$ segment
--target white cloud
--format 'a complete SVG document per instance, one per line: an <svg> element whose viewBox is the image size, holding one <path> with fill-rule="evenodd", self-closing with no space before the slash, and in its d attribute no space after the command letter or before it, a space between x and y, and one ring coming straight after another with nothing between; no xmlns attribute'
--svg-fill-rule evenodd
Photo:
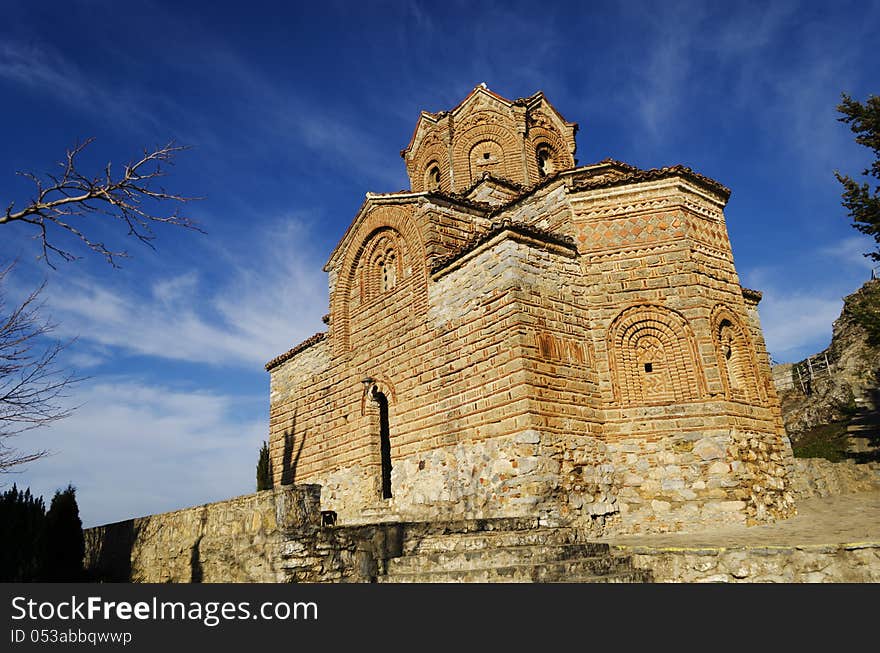
<svg viewBox="0 0 880 653"><path fill-rule="evenodd" d="M52 428L30 432L14 444L23 449L49 448L53 455L31 464L20 474L9 474L0 481L29 487L49 501L54 491L71 483L77 487L78 504L85 527L214 501L254 491L256 462L261 441L267 437L265 419L236 418L235 410L257 403L257 398L227 396L203 391L183 391L161 386L150 386L126 378L105 379L98 383L84 382L70 399L72 405L82 404L72 415Z"/></svg>
<svg viewBox="0 0 880 653"><path fill-rule="evenodd" d="M196 270L160 279L144 290L138 287L115 288L106 285L108 277L72 276L54 281L46 289L49 310L58 324L57 334L63 338L75 337L87 346L109 347L125 353L198 363L259 369L266 361L322 329L321 317L327 310L327 279L321 268L322 264L308 246L309 234L300 223L292 219L270 225L252 248L243 247L240 253L218 254L227 259L218 268L229 272L215 284L207 283Z"/></svg>
<svg viewBox="0 0 880 653"><path fill-rule="evenodd" d="M779 260L776 264L741 270L740 275L744 286L761 290L763 295L759 310L764 337L771 356L778 362L794 362L816 353L827 347L831 339L833 323L840 315L844 297L854 292L871 277L870 270L876 265L862 254L870 248L870 240L862 236L853 235L815 248L799 250L784 261Z"/></svg>
<svg viewBox="0 0 880 653"><path fill-rule="evenodd" d="M155 124L156 120L152 113L146 109L145 97L135 96L131 90L116 84L111 87L100 82L95 75L86 72L46 43L32 42L28 44L7 41L0 44L0 77L48 94L57 100L81 110L98 114L105 120L109 117L130 129L142 130L144 123ZM155 96L155 90L150 96Z"/></svg>
<svg viewBox="0 0 880 653"><path fill-rule="evenodd" d="M829 257L839 264L863 269L869 271L878 265L864 254L874 249L876 245L868 238L864 236L852 236L820 249L819 254L824 257Z"/></svg>
<svg viewBox="0 0 880 653"><path fill-rule="evenodd" d="M765 291L759 310L765 342L772 357L778 362L794 362L824 349L830 341L833 321L838 317L843 304L842 298L805 293L782 294L772 289Z"/></svg>

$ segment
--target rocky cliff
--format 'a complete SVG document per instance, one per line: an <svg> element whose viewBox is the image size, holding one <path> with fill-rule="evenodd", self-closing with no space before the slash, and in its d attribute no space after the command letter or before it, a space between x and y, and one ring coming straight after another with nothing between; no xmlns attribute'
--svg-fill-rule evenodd
<svg viewBox="0 0 880 653"><path fill-rule="evenodd" d="M774 379L779 389L785 428L795 445L812 431L828 425L837 424L845 427L856 419L865 417L877 411L880 397L880 347L872 331L870 321L864 318L877 311L874 307L880 306L880 280L870 280L857 291L844 299L844 306L839 317L834 323L832 341L828 348L798 363L775 366L773 370Z"/></svg>

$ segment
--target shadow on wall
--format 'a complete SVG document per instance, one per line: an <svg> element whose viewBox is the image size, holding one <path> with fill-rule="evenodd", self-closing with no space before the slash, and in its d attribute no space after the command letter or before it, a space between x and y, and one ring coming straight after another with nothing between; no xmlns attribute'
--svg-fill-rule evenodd
<svg viewBox="0 0 880 653"><path fill-rule="evenodd" d="M190 583L203 583L203 572L200 557L200 545L204 536L200 535L194 543L191 549L190 564L190 570L191 574Z"/></svg>
<svg viewBox="0 0 880 653"><path fill-rule="evenodd" d="M84 564L88 579L93 582L130 582L132 569L131 564L131 557L134 544L138 536L139 529L135 525L134 519L85 530L86 546L87 555Z"/></svg>
<svg viewBox="0 0 880 653"><path fill-rule="evenodd" d="M297 447L294 437L295 429L296 414L294 414L290 428L285 431L284 436L284 445L282 459L281 485L293 485L296 478L296 471L303 448L305 439L305 435L301 436ZM294 448L296 448L296 452L294 455Z"/></svg>

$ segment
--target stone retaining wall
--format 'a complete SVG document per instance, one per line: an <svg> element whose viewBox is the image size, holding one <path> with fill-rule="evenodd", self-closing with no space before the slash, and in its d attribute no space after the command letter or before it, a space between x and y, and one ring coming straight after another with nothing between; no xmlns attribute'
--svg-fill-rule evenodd
<svg viewBox="0 0 880 653"><path fill-rule="evenodd" d="M388 557L400 554L400 526L386 525L325 529L320 526L320 485L298 485L237 497L229 500L92 528L85 531L86 548L85 566L94 580L109 582L370 582L382 570Z"/></svg>
<svg viewBox="0 0 880 653"><path fill-rule="evenodd" d="M769 582L786 583L851 583L880 582L880 542L833 545L796 546L786 547L696 548L692 549L618 546L612 547L619 553L629 555L635 568L650 570L655 582L698 583L765 583Z"/></svg>
<svg viewBox="0 0 880 653"><path fill-rule="evenodd" d="M85 530L86 547L85 566L97 580L147 582L275 582L285 579L279 564L278 550L286 536L296 535L317 528L320 520L320 486L303 485L246 495L219 502L124 521Z"/></svg>

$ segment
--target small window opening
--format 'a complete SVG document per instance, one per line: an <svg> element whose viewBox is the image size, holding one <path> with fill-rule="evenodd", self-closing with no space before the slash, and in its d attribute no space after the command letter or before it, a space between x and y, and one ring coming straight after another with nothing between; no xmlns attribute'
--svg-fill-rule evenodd
<svg viewBox="0 0 880 653"><path fill-rule="evenodd" d="M646 373L651 373L653 370L653 366L651 362L648 362L644 364L644 369Z"/></svg>
<svg viewBox="0 0 880 653"><path fill-rule="evenodd" d="M545 146L541 146L537 151L537 165L539 174L543 177L553 172L553 168L551 154L549 147Z"/></svg>
<svg viewBox="0 0 880 653"><path fill-rule="evenodd" d="M490 158L490 153L488 152L484 152L483 157L484 160L489 160Z"/></svg>
<svg viewBox="0 0 880 653"><path fill-rule="evenodd" d="M379 404L380 451L381 469L381 492L382 498L387 499L392 498L391 474L392 470L390 437L389 418L389 409L387 397L381 392L374 387L372 391L373 398Z"/></svg>
<svg viewBox="0 0 880 653"><path fill-rule="evenodd" d="M441 172L439 166L435 165L429 169L428 176L428 183L431 189L439 189L441 184Z"/></svg>

